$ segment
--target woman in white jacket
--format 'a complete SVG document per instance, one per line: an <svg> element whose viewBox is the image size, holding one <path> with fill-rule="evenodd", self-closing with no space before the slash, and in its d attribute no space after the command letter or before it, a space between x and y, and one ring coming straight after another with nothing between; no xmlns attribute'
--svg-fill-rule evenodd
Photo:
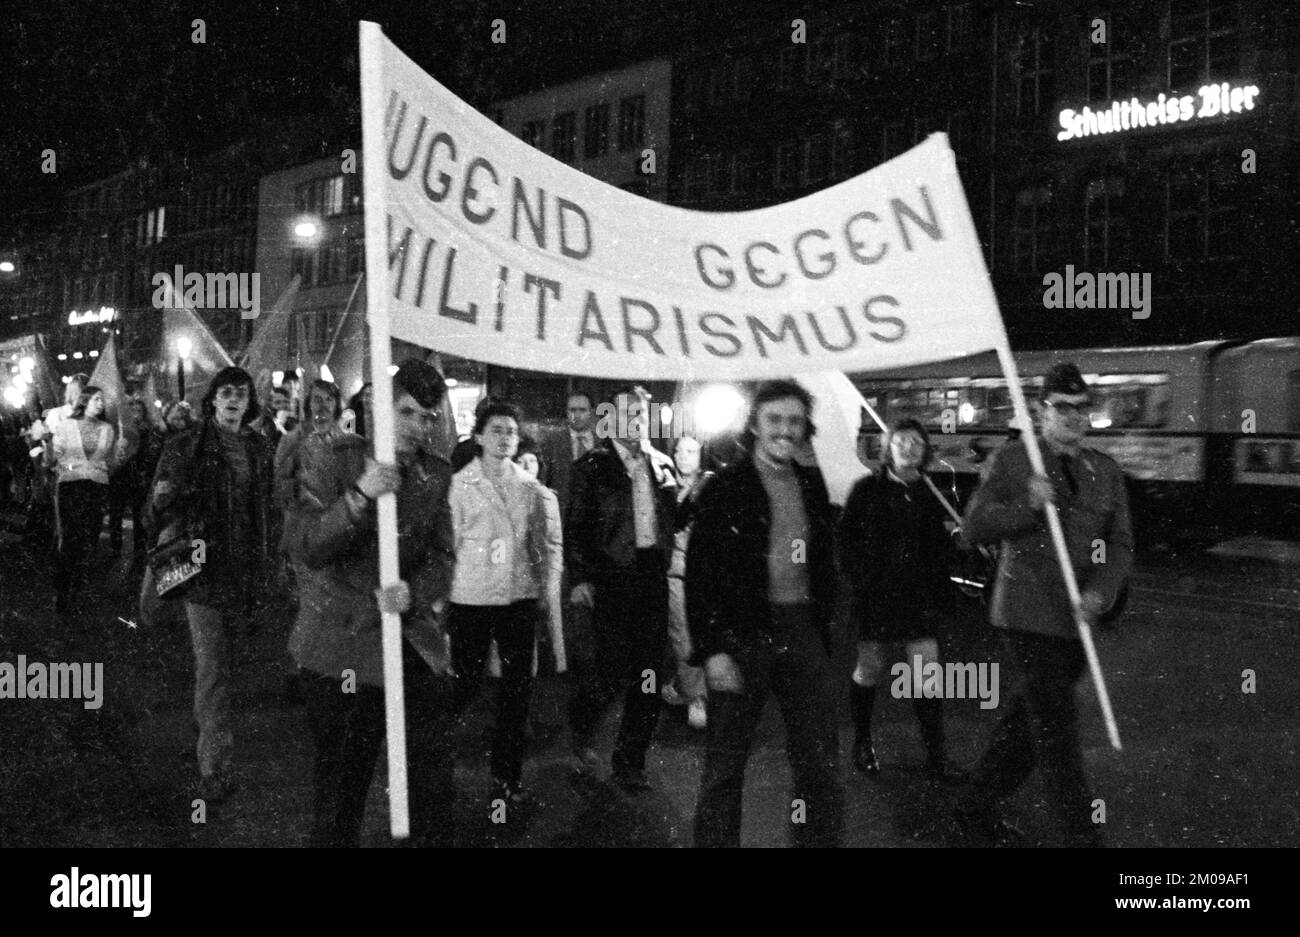
<svg viewBox="0 0 1300 937"><path fill-rule="evenodd" d="M456 555L448 627L451 637L457 711L461 713L478 693L490 643L497 642L502 672L491 761L494 784L493 799L500 798L511 806L527 801L521 785L526 723L533 683L534 626L538 612L546 615L558 673L566 670L560 616L560 578L563 560L562 536L554 495L512 461L519 442L520 412L510 404L495 402L478 415L473 435L482 453L454 476L449 497Z"/></svg>

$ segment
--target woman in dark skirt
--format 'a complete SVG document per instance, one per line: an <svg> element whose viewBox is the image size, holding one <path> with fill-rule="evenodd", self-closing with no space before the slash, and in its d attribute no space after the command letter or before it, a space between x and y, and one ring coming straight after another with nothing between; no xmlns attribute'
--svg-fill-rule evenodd
<svg viewBox="0 0 1300 937"><path fill-rule="evenodd" d="M884 644L905 644L907 673L927 755L926 771L941 781L957 781L961 775L947 761L944 744L942 698L920 698L921 675L914 673L919 658L922 669L938 660L937 632L952 613L952 588L948 572L949 536L944 524L945 511L925 482L923 474L932 452L924 425L912 418L895 422L883 440L882 468L855 483L838 526L842 573L852 596L851 614L858 631L858 656L850 687L852 713L856 730L853 761L858 770L874 778L881 772L872 743L871 718L885 661Z"/></svg>

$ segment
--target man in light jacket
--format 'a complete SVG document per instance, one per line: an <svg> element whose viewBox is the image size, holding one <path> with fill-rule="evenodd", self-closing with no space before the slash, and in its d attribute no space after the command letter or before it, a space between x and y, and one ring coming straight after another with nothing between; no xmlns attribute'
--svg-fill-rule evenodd
<svg viewBox="0 0 1300 937"><path fill-rule="evenodd" d="M452 535L448 497L450 466L432 447L445 385L440 373L429 364L409 359L393 377L396 466L368 460L366 439L346 432L300 453L297 493L286 514L283 546L302 566L299 611L289 648L302 672L301 685L315 742L313 846L358 846L367 793L385 731L380 603L401 614L411 845L450 846L453 842L452 684L449 646L439 620L452 582ZM386 492L396 492L400 586L379 590L375 500Z"/></svg>
<svg viewBox="0 0 1300 937"><path fill-rule="evenodd" d="M492 799L504 799L508 810L529 800L521 785L526 723L532 688L536 617L545 614L552 639L557 673L566 670L560 613L560 582L563 560L563 542L556 496L512 461L519 442L520 411L508 402L490 403L477 417L473 438L482 453L454 476L449 498L456 556L449 620L456 685L456 711L463 711L478 693L491 640L496 640L500 658L502 682L498 696L491 766L494 783Z"/></svg>

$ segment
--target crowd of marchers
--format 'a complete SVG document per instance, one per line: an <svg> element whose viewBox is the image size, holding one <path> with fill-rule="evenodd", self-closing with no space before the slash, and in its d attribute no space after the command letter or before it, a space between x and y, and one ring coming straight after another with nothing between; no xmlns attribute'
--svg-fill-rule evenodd
<svg viewBox="0 0 1300 937"><path fill-rule="evenodd" d="M930 779L959 788L953 822L971 844L1005 844L1019 835L1000 815L1000 805L1040 766L1064 842L1101 846L1078 739L1074 689L1084 670L1084 654L1046 520L1048 504L1058 510L1086 618L1096 623L1118 602L1132 562L1132 538L1122 473L1110 458L1084 446L1090 389L1074 365L1058 365L1044 379L1036 428L1047 471L1035 473L1024 440L1011 440L993 457L953 539L941 493L926 478L932 454L925 425L898 419L883 433L880 458L853 487L842 510L832 504L812 450L814 399L794 380L769 381L753 393L742 445L726 459L707 459L698 438L680 435L663 451L651 445L644 420L619 421L620 437L597 432L596 411L649 412L649 394L630 384L604 402L581 390L568 396L565 429L534 441L516 404L489 396L478 405L472 433L449 453L440 441L447 385L435 366L410 359L392 376L393 463L373 458L374 399L369 385L346 405L334 383L276 387L264 406L247 371L231 366L215 375L196 411L176 403L157 416L128 391L118 425L104 417L110 401L81 374L69 381L66 406L47 412L6 449L7 494L51 507L58 611L69 609L110 509L110 544L121 549L121 519L129 513L143 577L140 612L183 607L192 642L199 796L218 802L237 794L231 641L234 624L273 594L288 594L293 607L291 690L304 705L314 746L312 846L359 846L367 797L386 731L382 613L400 614L411 843L444 847L456 843L453 740L466 711L493 676L492 802L519 819L540 808L524 781L538 668L568 676L568 729L573 771L609 780L632 798L656 785L646 760L664 704L684 706L690 726L703 732L704 759L694 826L696 846L739 846L745 765L769 695L780 705L792 775L790 839L797 845L841 845L844 795L837 713L846 686L854 730L850 764L869 780L882 774L871 731L878 687L890 653L903 645L908 661L939 662L939 639L955 610L950 567L957 544L999 546L990 621L1003 632L1013 682L986 752L966 771L947 757L942 698L913 698ZM396 502L399 579L381 583L377 502L389 494ZM858 653L851 675L835 672L832 650L838 620L852 628ZM597 749L601 725L617 700L622 712L608 761ZM1107 562L1091 562L1098 538L1107 544ZM176 544L203 544L189 563Z"/></svg>

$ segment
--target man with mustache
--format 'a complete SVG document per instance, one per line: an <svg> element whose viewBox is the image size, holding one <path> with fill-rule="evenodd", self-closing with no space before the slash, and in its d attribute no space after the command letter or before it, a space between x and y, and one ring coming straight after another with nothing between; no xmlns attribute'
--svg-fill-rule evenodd
<svg viewBox="0 0 1300 937"><path fill-rule="evenodd" d="M691 662L705 665L709 702L705 764L695 820L695 846L739 846L744 770L768 694L778 698L787 729L787 750L793 773L791 832L796 846L839 846L842 834L843 792L839 772L835 699L830 678L830 630L835 590L831 509L820 470L799 464L794 457L813 433L811 395L795 381L781 380L762 384L756 392L748 430L753 440L752 454L723 469L702 494L685 561L687 613L694 651Z"/></svg>

